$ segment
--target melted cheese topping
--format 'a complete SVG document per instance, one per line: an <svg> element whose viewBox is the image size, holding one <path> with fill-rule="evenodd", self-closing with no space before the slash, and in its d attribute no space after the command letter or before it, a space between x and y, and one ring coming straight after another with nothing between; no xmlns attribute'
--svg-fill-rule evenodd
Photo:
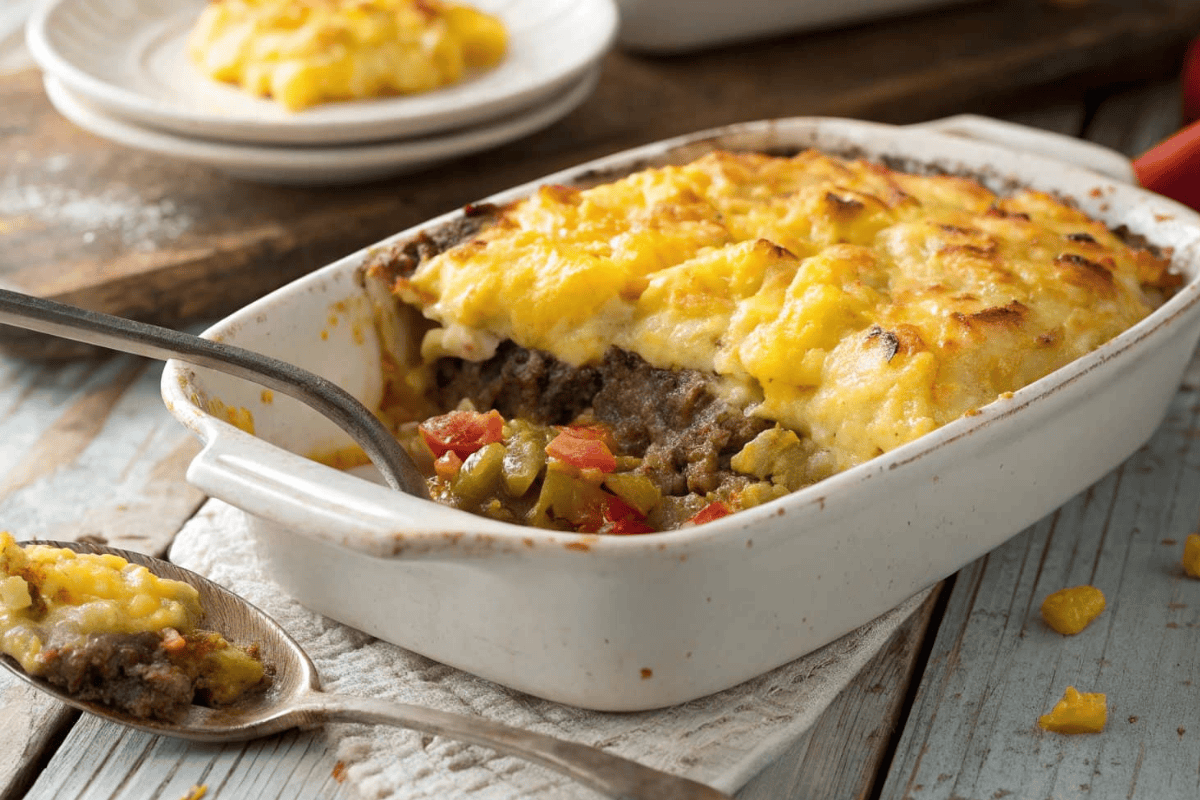
<svg viewBox="0 0 1200 800"><path fill-rule="evenodd" d="M190 56L205 74L217 80L237 84L256 95L273 97L289 110L299 110L321 102L423 92L461 81L471 70L492 67L504 57L508 38L501 20L460 4L438 0L212 0L202 13L189 39Z"/></svg>
<svg viewBox="0 0 1200 800"><path fill-rule="evenodd" d="M575 366L598 361L612 345L637 353L655 367L694 369L714 374L731 396L745 398L749 413L768 418L811 438L835 470L845 469L918 437L1074 360L1149 314L1158 294L1142 287L1174 285L1165 260L1121 242L1105 225L1041 192L1021 191L1003 198L965 177L907 175L867 161L846 161L811 151L789 158L717 152L684 166L649 169L585 191L550 185L504 211L500 220L473 239L424 262L393 289L438 325L425 336L421 353L427 361L446 356L485 360L504 339L548 352Z"/></svg>

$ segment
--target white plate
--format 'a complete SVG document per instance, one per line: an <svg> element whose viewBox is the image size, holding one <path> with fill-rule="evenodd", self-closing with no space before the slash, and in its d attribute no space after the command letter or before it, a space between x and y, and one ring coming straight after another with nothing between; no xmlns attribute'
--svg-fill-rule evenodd
<svg viewBox="0 0 1200 800"><path fill-rule="evenodd" d="M615 34L617 15L613 0L474 0L475 7L499 16L509 30L509 53L498 67L451 87L421 94L368 101L329 103L296 113L203 76L191 63L185 51L185 38L204 4L203 0L51 0L29 19L26 41L36 62L76 94L109 115L185 136L270 144L342 144L409 137L471 125L544 102L583 75L606 52Z"/></svg>
<svg viewBox="0 0 1200 800"><path fill-rule="evenodd" d="M594 89L600 73L596 67L546 103L496 122L434 137L335 147L276 147L195 139L146 128L107 114L76 95L55 78L48 75L43 79L48 98L62 115L84 129L122 145L208 166L246 180L291 185L323 185L353 183L414 171L455 157L475 152L525 136L560 119L585 100Z"/></svg>

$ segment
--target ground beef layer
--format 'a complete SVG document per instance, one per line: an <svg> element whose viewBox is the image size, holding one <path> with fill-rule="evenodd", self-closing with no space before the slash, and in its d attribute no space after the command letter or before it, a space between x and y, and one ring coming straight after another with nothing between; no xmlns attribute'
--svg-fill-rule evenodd
<svg viewBox="0 0 1200 800"><path fill-rule="evenodd" d="M161 646L161 638L156 632L136 634L95 634L59 648L49 647L44 653L45 672L40 676L81 700L95 702L144 719L173 720L185 713L193 698L195 681L183 669L172 663Z"/></svg>
<svg viewBox="0 0 1200 800"><path fill-rule="evenodd" d="M705 494L731 482L745 480L730 470L729 459L754 437L774 423L751 417L717 396L708 377L696 371L656 369L635 354L612 347L598 366L573 367L546 353L505 342L493 357L480 363L445 357L436 364L437 404L451 409L467 398L479 409L495 409L507 418L519 418L543 424L567 424L584 412L611 427L622 453L644 459L637 471L650 477L665 495Z"/></svg>

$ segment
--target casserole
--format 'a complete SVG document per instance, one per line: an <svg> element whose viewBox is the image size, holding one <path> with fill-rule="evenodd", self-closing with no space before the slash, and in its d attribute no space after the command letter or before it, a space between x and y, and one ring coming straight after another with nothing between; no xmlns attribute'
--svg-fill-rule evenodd
<svg viewBox="0 0 1200 800"><path fill-rule="evenodd" d="M932 131L836 119L800 118L743 124L672 139L604 158L489 198L500 203L527 195L540 184L588 185L650 165L688 161L712 149L794 151L807 147L872 157L903 167L973 175L994 189L1023 184L1071 198L1091 215L1171 250L1186 283L1171 299L1138 324L1067 367L897 449L778 500L700 526L644 536L612 537L538 530L481 518L412 498L298 456L335 450L348 441L315 413L233 378L170 361L163 375L163 397L174 414L206 443L187 475L197 487L246 511L267 568L288 593L319 612L445 663L551 700L603 710L647 709L685 701L734 685L810 651L852 630L1002 543L1110 470L1146 440L1161 419L1200 334L1200 217L1184 207L1088 169ZM379 364L388 348L411 346L413 332L399 322L386 287L363 279L371 247L283 288L211 328L207 335L297 363L338 383L372 407L384 391ZM379 243L386 247L425 235L453 241L463 234L464 215L456 211Z"/></svg>

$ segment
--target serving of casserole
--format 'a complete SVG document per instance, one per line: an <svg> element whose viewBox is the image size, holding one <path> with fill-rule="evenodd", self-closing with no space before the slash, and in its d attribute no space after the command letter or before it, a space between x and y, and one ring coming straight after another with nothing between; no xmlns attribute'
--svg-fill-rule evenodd
<svg viewBox="0 0 1200 800"><path fill-rule="evenodd" d="M303 457L344 452L348 441L308 409L228 377L171 362L162 381L167 406L206 442L188 477L203 490L244 509L275 579L313 609L451 665L550 699L599 709L626 710L665 706L727 687L826 644L993 548L1104 474L1143 442L1159 422L1200 333L1196 301L1200 230L1193 212L1114 179L1048 159L929 131L831 119L788 119L734 126L646 146L540 180L400 234L286 287L212 328L208 335L295 362L335 381L403 426L400 435L428 462L436 505Z"/></svg>

